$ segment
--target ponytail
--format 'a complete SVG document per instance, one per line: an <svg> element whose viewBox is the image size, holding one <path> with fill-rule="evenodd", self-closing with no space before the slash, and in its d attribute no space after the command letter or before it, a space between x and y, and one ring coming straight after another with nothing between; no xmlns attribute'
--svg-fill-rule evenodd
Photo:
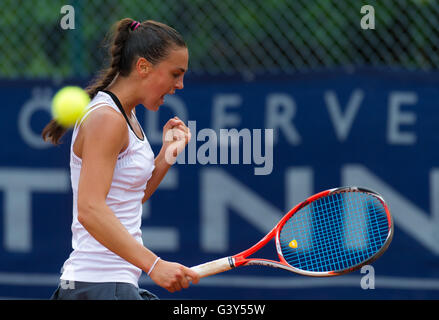
<svg viewBox="0 0 439 320"><path fill-rule="evenodd" d="M113 36L113 42L110 51L111 59L110 66L102 71L100 73L96 79L85 89L89 95L92 100L99 91L103 90L110 85L121 70L121 62L125 45L130 33L131 27L135 21L129 18L126 18L121 20L116 24L115 29L115 33Z"/></svg>
<svg viewBox="0 0 439 320"><path fill-rule="evenodd" d="M53 144L58 146L60 140L67 130L68 129L62 126L57 122L53 119L52 119L45 127L42 132L42 137L45 142L49 141Z"/></svg>
<svg viewBox="0 0 439 320"><path fill-rule="evenodd" d="M103 90L110 85L117 75L119 71L119 66L122 54L124 44L129 34L129 25L133 23L133 19L123 19L116 24L116 33L110 53L111 53L111 62L110 67L100 72L98 76L85 90L92 100L99 91ZM55 145L59 145L62 137L67 131L69 129L60 125L53 119L46 125L41 134L44 141L48 141Z"/></svg>

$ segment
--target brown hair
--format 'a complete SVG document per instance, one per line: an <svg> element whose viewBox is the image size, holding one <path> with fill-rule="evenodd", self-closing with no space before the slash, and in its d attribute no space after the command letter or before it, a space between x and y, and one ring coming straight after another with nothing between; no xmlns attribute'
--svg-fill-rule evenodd
<svg viewBox="0 0 439 320"><path fill-rule="evenodd" d="M85 90L92 100L100 90L103 90L110 85L117 75L128 76L136 59L142 57L154 65L165 59L173 47L186 47L186 44L181 35L174 29L162 23L150 20L145 21L137 25L134 19L126 18L119 21L114 25L110 34L111 46L109 51L111 59L109 67L101 71ZM57 145L67 129L63 127L54 120L51 120L42 131L42 137L44 141L49 141Z"/></svg>

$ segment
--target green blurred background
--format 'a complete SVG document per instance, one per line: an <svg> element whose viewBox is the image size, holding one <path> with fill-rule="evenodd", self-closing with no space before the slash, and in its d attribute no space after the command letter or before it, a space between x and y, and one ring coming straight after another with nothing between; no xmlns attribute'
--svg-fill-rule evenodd
<svg viewBox="0 0 439 320"><path fill-rule="evenodd" d="M223 0L219 1L199 0L89 0L0 0L0 42L2 46L0 53L0 77L8 79L21 78L56 78L89 77L102 67L102 62L106 55L103 39L113 23L121 18L130 17L139 20L153 19L169 24L182 33L190 50L190 69L192 73L201 75L240 74L250 78L254 75L284 73L339 67L385 66L395 68L426 70L437 69L439 65L438 44L438 24L439 2L434 0L342 0ZM60 26L60 8L68 4L75 8L75 30L63 30ZM375 30L362 30L360 26L361 15L360 10L365 3L375 8Z"/></svg>

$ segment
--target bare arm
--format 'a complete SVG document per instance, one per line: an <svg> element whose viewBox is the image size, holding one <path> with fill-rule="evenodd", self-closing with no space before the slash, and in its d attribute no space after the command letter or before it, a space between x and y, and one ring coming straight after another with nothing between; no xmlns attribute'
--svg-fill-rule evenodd
<svg viewBox="0 0 439 320"><path fill-rule="evenodd" d="M155 191L174 162L178 154L182 151L189 141L191 137L190 131L181 120L176 117L174 117L166 123L163 129L163 144L161 149L155 160L155 168L150 179L149 178L142 202L143 203L148 200Z"/></svg>
<svg viewBox="0 0 439 320"><path fill-rule="evenodd" d="M155 191L161 182L171 166L171 165L166 162L165 157L165 153L162 149L158 156L156 157L154 162L155 168L150 179L148 181L147 186L145 190L143 200L142 198L142 203L146 202L151 196Z"/></svg>
<svg viewBox="0 0 439 320"><path fill-rule="evenodd" d="M147 273L158 256L137 241L126 229L107 205L105 200L110 188L117 157L127 140L126 124L124 119L110 109L104 111L91 113L83 125L84 142L82 149L82 166L78 189L78 220L95 239L107 248L127 261L143 270ZM178 264L160 260L157 264L150 276L159 285L172 292L180 289L189 285L187 277L197 282L197 275L193 274L190 269Z"/></svg>

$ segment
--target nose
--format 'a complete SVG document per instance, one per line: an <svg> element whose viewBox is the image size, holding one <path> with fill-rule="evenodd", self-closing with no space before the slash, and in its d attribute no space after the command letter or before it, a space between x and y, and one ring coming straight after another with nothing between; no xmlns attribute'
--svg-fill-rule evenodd
<svg viewBox="0 0 439 320"><path fill-rule="evenodd" d="M175 88L180 90L184 88L183 82L183 78L182 77L176 82L175 87Z"/></svg>

